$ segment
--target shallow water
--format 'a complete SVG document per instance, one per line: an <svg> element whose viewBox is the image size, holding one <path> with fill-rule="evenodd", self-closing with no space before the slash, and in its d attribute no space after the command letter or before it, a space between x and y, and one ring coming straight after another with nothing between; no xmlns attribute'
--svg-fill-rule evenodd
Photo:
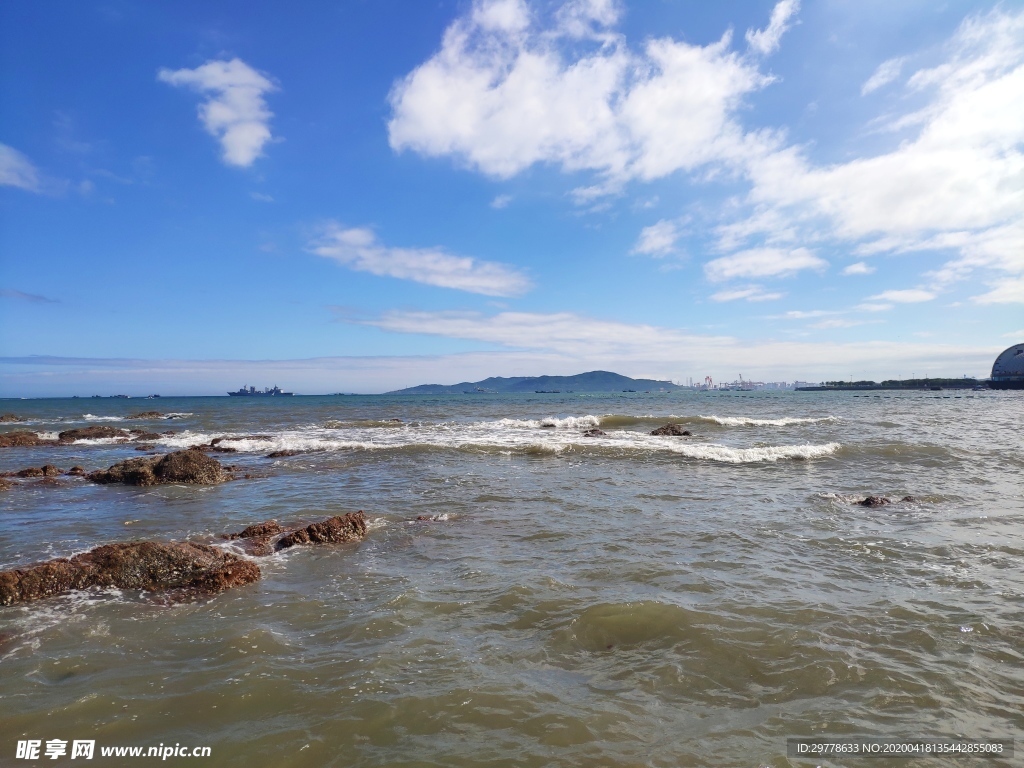
<svg viewBox="0 0 1024 768"><path fill-rule="evenodd" d="M252 476L215 487L124 488L65 478L57 486L26 480L0 496L0 569L73 554L113 540L190 538L205 541L261 520L301 521L364 509L373 528L362 544L296 548L260 561L262 581L203 601L181 604L116 591L78 594L0 610L0 764L13 757L16 739L93 739L103 745L210 745L215 766L740 766L812 764L785 758L787 736L1014 738L1024 732L1024 398L1018 393L910 393L720 393L419 396L7 401L0 408L30 419L26 428L48 433L93 423L176 432L156 445L166 451L222 436L238 453L212 455ZM42 465L101 467L135 455L134 446L93 441L60 447L0 449L0 471ZM653 437L645 433L668 421L683 421L694 437ZM852 503L870 493L915 500L872 509ZM153 422L116 420L151 407L181 417ZM311 452L275 460L263 456L285 448ZM598 425L608 436L581 436Z"/></svg>

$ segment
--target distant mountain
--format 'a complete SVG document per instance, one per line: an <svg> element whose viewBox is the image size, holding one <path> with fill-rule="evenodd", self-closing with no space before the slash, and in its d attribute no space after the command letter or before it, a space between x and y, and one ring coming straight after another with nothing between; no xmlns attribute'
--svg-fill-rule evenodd
<svg viewBox="0 0 1024 768"><path fill-rule="evenodd" d="M673 390L679 388L671 382L647 379L635 379L607 371L594 371L570 376L506 377L493 377L477 382L465 382L452 385L426 384L390 392L386 394L434 394L493 393L550 392L554 390L580 392L614 392L626 390Z"/></svg>

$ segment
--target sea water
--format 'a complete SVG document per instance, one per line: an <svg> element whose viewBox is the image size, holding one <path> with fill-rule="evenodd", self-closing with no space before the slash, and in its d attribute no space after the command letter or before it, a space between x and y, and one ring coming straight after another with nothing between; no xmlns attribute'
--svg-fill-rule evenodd
<svg viewBox="0 0 1024 768"><path fill-rule="evenodd" d="M47 434L95 423L173 433L151 443L161 453L223 437L220 459L239 479L213 486L102 487L79 478L21 481L0 495L0 570L75 554L104 543L135 540L191 540L233 547L218 536L267 519L296 524L363 509L371 529L362 543L300 547L258 560L263 576L259 583L186 603L118 590L84 592L0 609L0 764L14 764L18 740L92 740L101 745L211 747L211 758L169 761L222 766L671 766L846 765L839 757L809 763L785 756L787 737L1019 739L1024 731L1024 399L1015 392L757 392L584 394L35 400L0 403L27 422L3 426ZM0 471L50 464L97 469L141 454L134 445L95 439L64 446L0 449ZM654 437L648 433L669 421L684 424L691 437ZM124 416L154 407L173 418L127 421ZM871 494L895 503L869 509L856 503ZM914 765L949 765L949 758L932 758Z"/></svg>

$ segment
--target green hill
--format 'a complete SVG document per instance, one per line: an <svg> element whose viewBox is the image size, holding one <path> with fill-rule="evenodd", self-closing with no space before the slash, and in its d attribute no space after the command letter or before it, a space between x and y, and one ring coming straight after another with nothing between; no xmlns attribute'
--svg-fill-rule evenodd
<svg viewBox="0 0 1024 768"><path fill-rule="evenodd" d="M672 382L647 379L635 379L607 371L593 371L570 376L505 377L493 377L477 382L464 382L452 385L427 384L389 392L385 394L435 394L488 393L525 393L541 391L549 392L554 390L580 392L614 392L626 390L642 391L647 390L678 389Z"/></svg>

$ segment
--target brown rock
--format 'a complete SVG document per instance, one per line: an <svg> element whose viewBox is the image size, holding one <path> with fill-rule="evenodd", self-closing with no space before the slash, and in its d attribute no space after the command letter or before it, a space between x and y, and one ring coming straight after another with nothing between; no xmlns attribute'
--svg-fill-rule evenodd
<svg viewBox="0 0 1024 768"><path fill-rule="evenodd" d="M54 444L54 441L48 440L43 440L37 433L24 430L19 430L0 434L0 447L25 447Z"/></svg>
<svg viewBox="0 0 1024 768"><path fill-rule="evenodd" d="M596 437L605 436L608 434L602 430L598 428L593 428L585 431L581 434L585 437Z"/></svg>
<svg viewBox="0 0 1024 768"><path fill-rule="evenodd" d="M279 458L293 456L303 453L303 451L295 450L281 450L270 453L265 458Z"/></svg>
<svg viewBox="0 0 1024 768"><path fill-rule="evenodd" d="M53 465L47 464L41 468L45 477L53 477L58 476L63 473L60 469Z"/></svg>
<svg viewBox="0 0 1024 768"><path fill-rule="evenodd" d="M144 452L147 451L153 451L156 447L152 444L140 444L135 447L135 450Z"/></svg>
<svg viewBox="0 0 1024 768"><path fill-rule="evenodd" d="M105 470L99 470L88 475L89 479L100 484L119 483L144 486L167 483L212 484L224 481L224 476L220 463L197 450L189 449L168 454L158 458L141 457L120 462Z"/></svg>
<svg viewBox="0 0 1024 768"><path fill-rule="evenodd" d="M9 490L13 487L13 484L6 479L0 478L0 491L4 491Z"/></svg>
<svg viewBox="0 0 1024 768"><path fill-rule="evenodd" d="M691 432L683 428L683 426L677 423L669 423L652 431L650 434L654 436L691 436Z"/></svg>
<svg viewBox="0 0 1024 768"><path fill-rule="evenodd" d="M230 540L243 539L266 536L272 536L283 532L285 530L274 520L269 520L261 523L253 524L247 527L240 532L231 534L225 534L224 538Z"/></svg>
<svg viewBox="0 0 1024 768"><path fill-rule="evenodd" d="M0 423L12 423L21 422L25 420L12 413L6 413L1 415L0 416Z"/></svg>
<svg viewBox="0 0 1024 768"><path fill-rule="evenodd" d="M861 506L868 507L879 507L888 505L892 502L888 498L877 496L869 496L857 503Z"/></svg>
<svg viewBox="0 0 1024 768"><path fill-rule="evenodd" d="M21 478L39 477L43 477L45 472L40 468L26 468L14 473L14 476Z"/></svg>
<svg viewBox="0 0 1024 768"><path fill-rule="evenodd" d="M159 419L164 417L163 413L156 411L146 411L124 417L129 420L140 419Z"/></svg>
<svg viewBox="0 0 1024 768"><path fill-rule="evenodd" d="M152 591L181 591L199 593L216 593L229 588L254 582L260 578L260 571L257 565L236 555L208 545L189 543L161 543L145 541L105 545L68 559L58 559L27 568L0 572L0 605L11 605L71 591L95 587L111 587Z"/></svg>
<svg viewBox="0 0 1024 768"><path fill-rule="evenodd" d="M75 465L67 473L68 475L75 476L86 476L87 474L86 470L83 467Z"/></svg>
<svg viewBox="0 0 1024 768"><path fill-rule="evenodd" d="M361 540L366 535L366 527L365 516L361 510L356 513L349 513L342 516L336 516L323 521L292 532L284 536L275 543L274 550L279 551L299 544L318 543L342 543Z"/></svg>
<svg viewBox="0 0 1024 768"><path fill-rule="evenodd" d="M128 437L129 433L125 430L104 426L92 426L88 427L63 431L58 434L58 441L61 443L70 443L82 439L101 439L121 437Z"/></svg>
<svg viewBox="0 0 1024 768"><path fill-rule="evenodd" d="M907 495L909 496L902 497L901 502L908 503L912 503L917 501L917 499L913 496Z"/></svg>
<svg viewBox="0 0 1024 768"><path fill-rule="evenodd" d="M8 476L13 476L21 478L40 477L54 477L61 474L61 470L53 465L47 464L40 468L28 468L12 473L4 473Z"/></svg>

